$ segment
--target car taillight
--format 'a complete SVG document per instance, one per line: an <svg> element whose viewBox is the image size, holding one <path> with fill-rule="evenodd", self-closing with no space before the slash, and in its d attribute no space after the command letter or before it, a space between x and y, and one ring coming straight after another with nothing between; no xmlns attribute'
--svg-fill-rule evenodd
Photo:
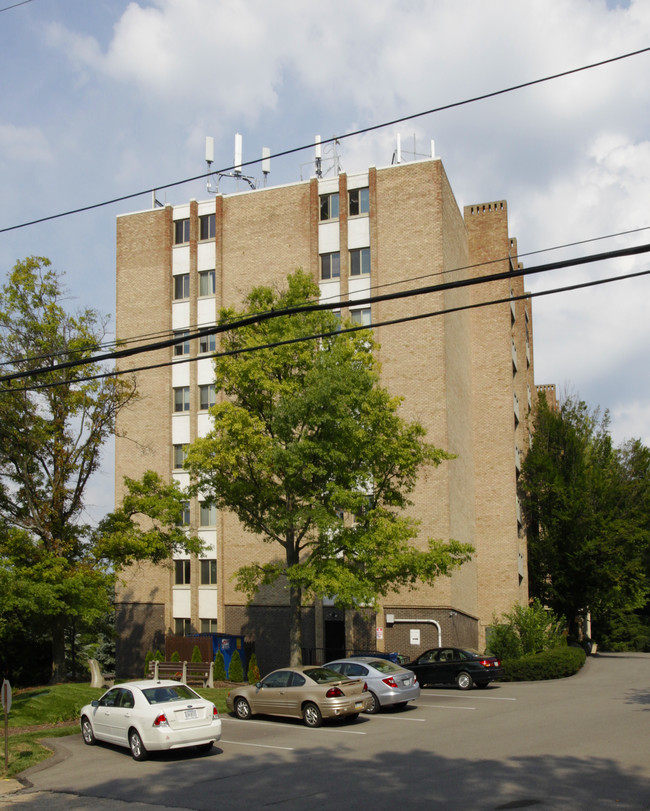
<svg viewBox="0 0 650 811"><path fill-rule="evenodd" d="M344 694L342 690L338 687L331 687L326 693L326 697L330 698L335 697L339 697L344 696Z"/></svg>
<svg viewBox="0 0 650 811"><path fill-rule="evenodd" d="M164 727L168 726L168 722L165 713L161 713L161 714L157 716L153 723L153 727L159 727L163 726Z"/></svg>
<svg viewBox="0 0 650 811"><path fill-rule="evenodd" d="M382 681L390 687L393 688L397 688L398 686L393 677L388 677L382 680Z"/></svg>
<svg viewBox="0 0 650 811"><path fill-rule="evenodd" d="M364 682L363 688L363 692L369 691L368 690L367 682Z"/></svg>
<svg viewBox="0 0 650 811"><path fill-rule="evenodd" d="M500 665L500 661L496 659L483 659L485 660L480 660L480 664L481 664L486 667L497 667Z"/></svg>
<svg viewBox="0 0 650 811"><path fill-rule="evenodd" d="M219 715L218 710L215 705L214 707L213 705L213 719L219 718L218 717Z"/></svg>

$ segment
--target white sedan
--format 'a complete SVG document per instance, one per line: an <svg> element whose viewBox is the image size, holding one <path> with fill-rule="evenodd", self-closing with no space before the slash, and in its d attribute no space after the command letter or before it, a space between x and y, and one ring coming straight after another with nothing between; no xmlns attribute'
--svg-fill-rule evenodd
<svg viewBox="0 0 650 811"><path fill-rule="evenodd" d="M83 739L87 745L92 745L98 740L130 748L133 759L140 761L146 759L148 751L193 747L208 752L221 737L221 721L216 707L185 684L170 680L143 680L121 684L110 689L99 699L83 707L80 714L80 722Z"/></svg>

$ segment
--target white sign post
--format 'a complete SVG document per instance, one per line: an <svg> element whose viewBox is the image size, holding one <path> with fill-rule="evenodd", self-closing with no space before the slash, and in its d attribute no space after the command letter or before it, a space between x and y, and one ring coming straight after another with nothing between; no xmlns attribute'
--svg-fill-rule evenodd
<svg viewBox="0 0 650 811"><path fill-rule="evenodd" d="M5 749L5 773L8 769L8 719L9 711L11 707L12 695L11 687L9 682L6 678L2 683L0 690L3 711L4 713L4 727Z"/></svg>

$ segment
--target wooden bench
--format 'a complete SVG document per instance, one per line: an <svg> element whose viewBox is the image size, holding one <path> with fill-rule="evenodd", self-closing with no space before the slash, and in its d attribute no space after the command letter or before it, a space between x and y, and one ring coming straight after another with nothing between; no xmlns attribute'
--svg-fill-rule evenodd
<svg viewBox="0 0 650 811"><path fill-rule="evenodd" d="M91 682L90 686L94 688L109 688L113 686L115 681L115 674L102 672L99 662L96 659L92 658L88 660L91 674Z"/></svg>
<svg viewBox="0 0 650 811"><path fill-rule="evenodd" d="M214 686L213 675L213 667L212 662L175 662L151 660L148 665L148 677L158 680L162 678L168 678L181 681L186 684L199 684L205 688Z"/></svg>

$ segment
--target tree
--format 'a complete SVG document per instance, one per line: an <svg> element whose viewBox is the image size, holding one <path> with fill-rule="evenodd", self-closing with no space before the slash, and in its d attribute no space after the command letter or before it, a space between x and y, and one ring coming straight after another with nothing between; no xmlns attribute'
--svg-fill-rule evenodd
<svg viewBox="0 0 650 811"><path fill-rule="evenodd" d="M98 468L104 443L114 432L116 414L134 399L136 391L134 380L102 375L104 368L92 359L104 341L107 318L88 308L74 315L66 312L61 278L46 258L32 257L16 264L0 292L0 360L7 371L0 392L0 585L0 642L40 633L51 640L51 677L54 682L65 678L65 637L71 626L79 633L102 621L112 608L112 588L117 570L131 561L148 557L158 561L180 546L196 544L173 525L180 514L181 492L152 478L130 489L128 507L106 519L100 531L84 522L85 494L90 477ZM166 523L147 533L146 524L129 530L124 515L135 516L139 508L142 515L153 515Z"/></svg>
<svg viewBox="0 0 650 811"><path fill-rule="evenodd" d="M538 653L566 644L564 618L557 618L552 611L548 610L537 600L533 600L529 606L516 605L497 619L490 630L488 645L491 652L501 659L515 659L528 654Z"/></svg>
<svg viewBox="0 0 650 811"><path fill-rule="evenodd" d="M535 416L533 442L523 466L521 494L528 525L528 555L530 594L557 613L566 616L571 633L576 635L580 618L588 611L596 622L618 610L631 611L645 604L648 592L648 579L645 562L650 546L648 499L648 451L637 442L620 450L614 449L608 430L608 414L601 418L598 411L591 412L585 403L568 397L559 410L551 409L542 395Z"/></svg>
<svg viewBox="0 0 650 811"><path fill-rule="evenodd" d="M421 470L451 457L425 441L422 425L405 421L399 414L400 401L379 385L379 370L370 333L339 333L335 314L317 311L265 319L231 331L223 338L222 349L229 354L216 359L216 388L226 396L212 410L214 429L189 448L187 462L195 490L220 508L234 511L245 528L259 535L263 542L278 544L284 552L276 561L246 565L237 571L238 587L252 598L259 586L272 583L282 576L288 583L290 611L289 636L291 664L299 663L301 655L301 604L306 596L333 596L340 607L373 603L392 588L411 587L420 579L430 582L468 560L473 550L466 544L429 541L426 552L411 545L418 532L418 522L403 513ZM301 270L290 276L284 292L260 286L249 293L245 314L223 309L219 322L225 324L237 317L304 305L318 298L319 286Z"/></svg>

